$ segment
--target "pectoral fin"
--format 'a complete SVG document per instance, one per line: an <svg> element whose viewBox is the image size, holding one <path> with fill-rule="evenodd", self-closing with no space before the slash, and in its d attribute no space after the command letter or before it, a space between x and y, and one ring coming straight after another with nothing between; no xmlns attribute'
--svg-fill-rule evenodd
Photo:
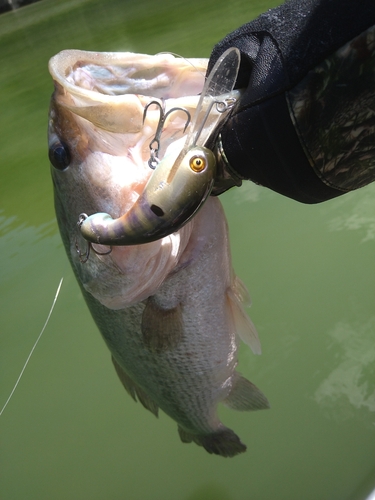
<svg viewBox="0 0 375 500"><path fill-rule="evenodd" d="M146 306L143 313L141 326L144 341L146 345L150 350L161 351L174 348L181 340L183 336L183 323L181 305L179 304L175 307L171 309L163 309L156 303L153 297L147 298Z"/></svg>
<svg viewBox="0 0 375 500"><path fill-rule="evenodd" d="M133 381L124 371L121 367L112 356L112 361L114 365L116 372L120 379L124 387L130 396L136 401L138 399L140 403L157 417L158 417L158 407L156 403Z"/></svg>
<svg viewBox="0 0 375 500"><path fill-rule="evenodd" d="M268 409L270 406L267 398L254 384L243 377L239 374L235 372L231 392L223 402L226 406L239 411L253 411L263 409Z"/></svg>

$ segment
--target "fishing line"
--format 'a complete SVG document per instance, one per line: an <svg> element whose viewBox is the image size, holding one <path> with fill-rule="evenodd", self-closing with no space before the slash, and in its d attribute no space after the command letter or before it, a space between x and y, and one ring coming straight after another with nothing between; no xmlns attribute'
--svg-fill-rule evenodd
<svg viewBox="0 0 375 500"><path fill-rule="evenodd" d="M179 54L172 52L167 51L163 51L156 54L157 55L164 55L164 54L168 55L172 55L178 58L182 59L189 64L204 78L205 78L205 74L196 67L192 62L192 61L185 57ZM196 58L199 59L205 59L203 58Z"/></svg>
<svg viewBox="0 0 375 500"><path fill-rule="evenodd" d="M61 287L64 278L61 278L51 307L48 315L44 325L30 352L23 367L17 380L9 396L0 412L0 416L1 416L13 395L27 366L32 355L45 329L48 323L56 303Z"/></svg>

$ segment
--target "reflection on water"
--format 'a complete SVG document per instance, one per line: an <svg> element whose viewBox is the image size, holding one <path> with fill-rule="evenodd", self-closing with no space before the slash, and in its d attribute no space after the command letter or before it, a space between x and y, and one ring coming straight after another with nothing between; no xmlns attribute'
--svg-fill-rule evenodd
<svg viewBox="0 0 375 500"><path fill-rule="evenodd" d="M353 231L360 230L364 235L361 240L361 243L375 240L375 185L367 186L363 191L363 195L359 200L355 197L355 193L350 193L346 195L345 203L349 203L350 197L354 200L350 211L346 211L335 216L329 220L328 225L330 230L335 231ZM336 214L340 211L340 207L342 207L343 200L337 200L333 210Z"/></svg>
<svg viewBox="0 0 375 500"><path fill-rule="evenodd" d="M340 321L328 334L331 340L328 348L334 352L335 366L329 375L320 385L315 394L315 400L323 407L329 411L330 416L336 419L346 419L357 415L356 410L366 408L371 412L375 412L375 393L373 383L375 372L375 346L373 335L375 328L375 316L366 323L359 325L352 325Z"/></svg>
<svg viewBox="0 0 375 500"><path fill-rule="evenodd" d="M187 496L184 500L232 500L233 497L228 493L227 489L224 484L219 485L217 484L206 484L199 487L191 494Z"/></svg>
<svg viewBox="0 0 375 500"><path fill-rule="evenodd" d="M237 205L244 203L253 203L259 201L262 194L262 188L261 188L255 184L248 182L244 182L240 189L238 191L238 195L236 196L235 203Z"/></svg>
<svg viewBox="0 0 375 500"><path fill-rule="evenodd" d="M35 2L39 0L0 0L0 14L22 7Z"/></svg>

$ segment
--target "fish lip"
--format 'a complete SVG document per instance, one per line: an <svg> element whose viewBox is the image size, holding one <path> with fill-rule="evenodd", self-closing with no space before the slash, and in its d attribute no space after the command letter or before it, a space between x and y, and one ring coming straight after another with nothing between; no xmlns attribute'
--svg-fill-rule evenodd
<svg viewBox="0 0 375 500"><path fill-rule="evenodd" d="M111 53L87 51L72 49L68 49L60 52L50 59L48 65L49 71L54 81L59 83L63 88L71 94L76 96L86 97L91 100L105 102L111 102L118 101L117 97L99 93L95 91L81 87L72 83L68 79L70 74L76 68L87 64L103 63L103 59L105 59L119 62L124 61L132 54L127 52L123 53Z"/></svg>
<svg viewBox="0 0 375 500"><path fill-rule="evenodd" d="M147 55L128 52L117 53L74 50L62 50L50 59L48 67L55 85L54 98L59 105L64 107L73 113L86 119L94 125L110 132L119 133L140 133L143 128L143 115L145 105L150 102L150 97L167 101L171 99L177 103L182 99L184 103L189 99L187 107L194 108L203 84L207 63L207 59L191 59L187 61L170 54ZM130 70L129 76L115 75L113 79L98 76L95 68L115 66L115 73L119 69ZM81 68L87 68L88 84L83 76L75 78L75 72ZM88 88L91 82L99 82L99 88ZM178 78L174 77L181 72L188 75ZM119 87L121 91L113 93L111 89Z"/></svg>
<svg viewBox="0 0 375 500"><path fill-rule="evenodd" d="M114 64L128 66L132 63L141 68L143 63L146 68L152 58L152 66L162 68L167 65L171 65L175 66L180 63L181 69L186 68L188 63L183 59L168 53L163 53L152 55L129 52L102 52L88 51L73 49L66 49L56 54L49 60L48 67L50 73L54 81L61 85L67 92L78 97L85 97L91 100L106 103L120 102L133 93L110 95L76 85L69 80L69 76L74 70L87 64L95 64L100 65L113 63ZM207 66L208 60L204 58L189 58L188 62L191 63L195 73L201 73L203 82ZM150 91L144 94L138 93L140 95L152 97L154 88L150 88ZM189 97L184 93L173 98L184 97ZM170 98L167 94L164 98Z"/></svg>

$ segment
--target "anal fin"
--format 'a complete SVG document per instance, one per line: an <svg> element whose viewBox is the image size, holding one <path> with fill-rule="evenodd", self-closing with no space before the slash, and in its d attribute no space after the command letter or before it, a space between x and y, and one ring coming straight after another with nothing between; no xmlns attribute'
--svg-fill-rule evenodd
<svg viewBox="0 0 375 500"><path fill-rule="evenodd" d="M271 408L269 402L265 395L251 382L243 377L238 373L235 372L233 376L233 381L232 388L228 396L223 402L226 406L239 411L252 411Z"/></svg>
<svg viewBox="0 0 375 500"><path fill-rule="evenodd" d="M149 297L146 302L146 305L143 313L141 326L144 343L150 350L161 351L171 349L178 345L183 336L183 324L181 306L180 304L171 309L163 309L156 303L154 297Z"/></svg>
<svg viewBox="0 0 375 500"><path fill-rule="evenodd" d="M112 355L112 361L114 365L117 374L124 387L128 393L135 401L139 400L142 405L157 417L158 417L158 405L130 378L121 367Z"/></svg>

